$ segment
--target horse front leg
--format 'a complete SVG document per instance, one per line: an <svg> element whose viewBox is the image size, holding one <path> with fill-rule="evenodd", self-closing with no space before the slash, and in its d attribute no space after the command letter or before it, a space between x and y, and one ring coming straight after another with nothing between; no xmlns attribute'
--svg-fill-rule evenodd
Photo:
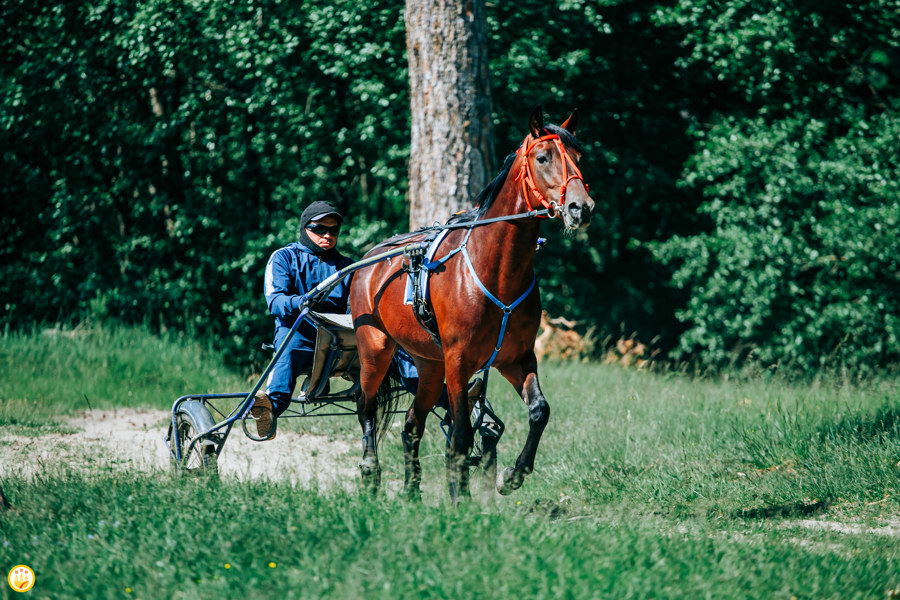
<svg viewBox="0 0 900 600"><path fill-rule="evenodd" d="M529 415L529 431L522 451L518 457L514 467L508 467L503 474L502 480L498 484L498 492L506 496L522 486L525 476L533 472L535 459L539 443L550 416L550 407L540 388L537 372L536 360L533 354L520 367L507 371L500 371L516 389L528 407Z"/></svg>
<svg viewBox="0 0 900 600"><path fill-rule="evenodd" d="M453 378L448 372L447 381L447 386L452 424L452 432L446 452L446 462L449 492L453 502L458 502L470 496L469 483L469 455L473 445L474 437L469 414L470 414L466 386L468 379L461 375Z"/></svg>

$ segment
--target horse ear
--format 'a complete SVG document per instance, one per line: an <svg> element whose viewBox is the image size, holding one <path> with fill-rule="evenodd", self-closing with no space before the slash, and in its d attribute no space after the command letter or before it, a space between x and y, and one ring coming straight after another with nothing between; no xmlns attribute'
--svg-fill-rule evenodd
<svg viewBox="0 0 900 600"><path fill-rule="evenodd" d="M532 137L538 138L543 136L543 110L542 105L537 105L533 110L529 120L529 127Z"/></svg>
<svg viewBox="0 0 900 600"><path fill-rule="evenodd" d="M574 109L570 116L562 123L561 127L569 132L574 135L577 126L578 118L578 110Z"/></svg>

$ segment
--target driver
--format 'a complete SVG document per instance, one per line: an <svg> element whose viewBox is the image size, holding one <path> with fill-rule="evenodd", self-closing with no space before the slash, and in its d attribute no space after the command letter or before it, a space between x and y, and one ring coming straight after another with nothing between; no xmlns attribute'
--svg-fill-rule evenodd
<svg viewBox="0 0 900 600"><path fill-rule="evenodd" d="M264 283L264 293L270 313L275 316L275 348L280 347L300 312L300 297L339 270L351 264L351 260L336 249L343 217L332 203L325 201L315 201L301 213L299 240L273 252L267 264ZM274 420L289 407L298 376L311 370L317 330L312 322L305 320L298 327L287 348L270 372L265 389L257 392L251 414L256 420L258 437L268 438L274 426ZM350 278L346 278L333 288L328 296L319 300L313 308L318 312L347 313Z"/></svg>

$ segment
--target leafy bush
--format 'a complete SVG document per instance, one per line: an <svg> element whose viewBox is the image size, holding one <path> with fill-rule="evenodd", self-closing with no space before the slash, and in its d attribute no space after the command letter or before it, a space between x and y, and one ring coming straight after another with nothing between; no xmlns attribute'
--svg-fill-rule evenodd
<svg viewBox="0 0 900 600"><path fill-rule="evenodd" d="M706 199L700 211L709 221L708 231L652 245L657 259L677 267L672 283L690 292L690 300L678 316L690 326L680 341L681 357L693 355L705 366L720 365L749 356L768 364L788 365L805 372L840 366L861 373L899 362L898 320L893 310L900 299L900 247L893 232L900 217L900 166L897 159L899 87L891 78L900 68L897 42L888 32L898 16L876 0L851 8L826 5L814 11L803 3L774 7L752 2L727 2L713 16L697 14L695 3L685 0L668 17L694 27L686 37L692 51L682 64L686 72L717 81L724 96L735 100L732 106L717 106L709 125L693 124L698 149L686 166L681 184L701 192Z"/></svg>
<svg viewBox="0 0 900 600"><path fill-rule="evenodd" d="M301 7L272 2L258 5L111 1L82 1L58 5L3 5L0 26L9 33L0 43L5 60L0 85L0 99L7 108L0 117L3 177L0 187L5 207L0 285L4 323L76 321L94 314L217 338L242 359L269 330L261 290L262 273L270 251L296 238L296 227L286 223L314 199L328 198L371 224L395 221L405 213L405 178L408 126L395 108L407 105L402 3L308 2Z"/></svg>
<svg viewBox="0 0 900 600"><path fill-rule="evenodd" d="M900 15L887 0L852 3L670 0L662 3L643 0L526 0L488 4L496 163L520 144L528 114L539 103L555 123L580 108L579 136L589 144L582 169L597 204L592 228L567 238L553 224L544 228L550 241L536 263L545 309L605 335L658 339L662 351L674 347L711 367L753 351L758 359L812 369L828 364L874 367L896 363L895 281L890 229L897 212L896 112L900 94ZM244 3L168 3L160 1L77 0L65 3L6 3L0 6L0 53L0 167L4 213L0 222L0 324L15 327L109 317L214 340L238 363L262 359L257 343L271 334L259 284L269 252L296 238L296 217L311 200L330 198L354 218L343 248L357 257L372 241L405 228L409 126L403 2L390 1L313 0L295 6L272 0Z"/></svg>

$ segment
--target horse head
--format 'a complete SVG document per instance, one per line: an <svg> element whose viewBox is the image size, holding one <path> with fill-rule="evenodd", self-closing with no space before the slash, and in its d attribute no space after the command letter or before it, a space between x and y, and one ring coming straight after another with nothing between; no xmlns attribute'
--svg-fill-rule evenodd
<svg viewBox="0 0 900 600"><path fill-rule="evenodd" d="M529 121L530 134L525 140L522 147L523 164L517 180L521 180L529 203L533 209L543 207L550 210L550 217L560 216L567 228L572 230L588 226L595 206L578 166L584 148L575 137L577 122L577 110L559 126L543 124L543 108L539 106L534 109Z"/></svg>

